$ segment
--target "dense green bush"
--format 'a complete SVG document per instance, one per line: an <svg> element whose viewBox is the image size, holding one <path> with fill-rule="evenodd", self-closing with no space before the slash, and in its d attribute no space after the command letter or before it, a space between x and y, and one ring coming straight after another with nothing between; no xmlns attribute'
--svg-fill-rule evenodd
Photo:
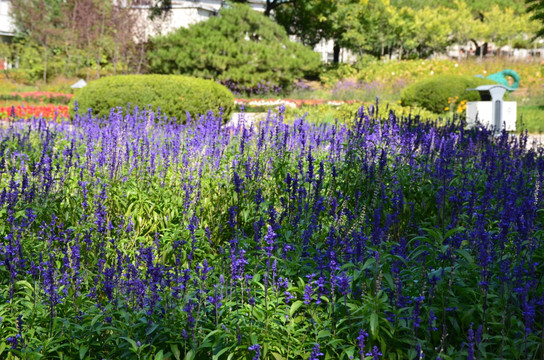
<svg viewBox="0 0 544 360"><path fill-rule="evenodd" d="M94 114L101 116L108 115L113 107L125 107L128 103L141 108L150 105L153 110L160 108L161 112L171 117L175 117L184 123L187 111L193 116L206 113L210 110L217 112L219 108L223 108L224 115L223 119L228 119L234 107L234 98L228 89L216 82L184 76L166 75L123 75L102 78L90 83L85 87L77 91L72 101L72 106L76 100L80 110L84 111L91 107Z"/></svg>
<svg viewBox="0 0 544 360"><path fill-rule="evenodd" d="M190 74L199 77L218 80L239 89L246 89L250 91L265 83L267 87L279 86L284 89L289 88L295 79L307 76L317 76L321 64L318 54L298 43L290 41L284 29L270 19L247 6L235 5L224 9L216 16L187 28L181 28L170 34L152 39L152 47L148 54L151 72L158 73Z"/></svg>
<svg viewBox="0 0 544 360"><path fill-rule="evenodd" d="M458 104L464 101L480 101L479 93L475 91L467 91L467 89L487 84L496 84L494 81L475 77L456 75L439 75L420 81L405 88L401 94L401 101L403 106L419 106L435 113L442 113L448 111L453 104Z"/></svg>

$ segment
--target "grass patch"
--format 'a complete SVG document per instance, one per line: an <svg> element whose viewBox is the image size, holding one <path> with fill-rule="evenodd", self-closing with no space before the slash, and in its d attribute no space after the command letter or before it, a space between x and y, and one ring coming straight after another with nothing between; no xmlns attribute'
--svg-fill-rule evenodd
<svg viewBox="0 0 544 360"><path fill-rule="evenodd" d="M518 107L517 126L518 131L524 131L526 130L530 133L544 133L544 105L540 106L522 106Z"/></svg>

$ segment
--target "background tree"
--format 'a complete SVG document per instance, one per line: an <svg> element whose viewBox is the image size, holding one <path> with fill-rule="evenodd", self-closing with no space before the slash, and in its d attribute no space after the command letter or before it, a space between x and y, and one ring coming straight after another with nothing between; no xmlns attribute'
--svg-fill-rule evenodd
<svg viewBox="0 0 544 360"><path fill-rule="evenodd" d="M125 2L85 0L12 0L11 13L18 31L18 43L38 49L42 54L42 64L40 70L43 74L43 78L45 82L52 69L55 75L63 74L69 76L79 75L84 69L84 76L88 79L92 77L100 77L106 66L107 72L141 72L145 57L145 25L137 11L133 10L131 1ZM56 56L50 57L53 52Z"/></svg>
<svg viewBox="0 0 544 360"><path fill-rule="evenodd" d="M51 46L59 45L59 40L63 38L65 28L63 22L63 2L59 0L12 0L11 7L11 15L14 20L16 26L23 36L27 37L33 41L42 49L43 67L43 80L47 81L49 55Z"/></svg>
<svg viewBox="0 0 544 360"><path fill-rule="evenodd" d="M188 74L199 77L218 80L242 90L255 88L266 83L277 86L289 87L295 79L307 76L316 76L320 65L319 55L301 44L290 41L284 29L260 13L251 9L248 5L235 4L231 7L222 9L217 17L193 25L188 28L181 28L170 34L152 39L151 49L148 53L151 71L157 73Z"/></svg>
<svg viewBox="0 0 544 360"><path fill-rule="evenodd" d="M288 34L294 36L305 45L313 47L323 39L327 39L331 37L331 33L334 26L334 22L331 18L336 9L337 4L331 0L301 0L288 3L284 2L276 4L273 18L276 22L284 27ZM280 7L280 4L285 5Z"/></svg>
<svg viewBox="0 0 544 360"><path fill-rule="evenodd" d="M544 37L544 1L540 0L525 0L528 5L527 12L531 14L531 19L535 21L543 24L543 26L536 32L535 37Z"/></svg>

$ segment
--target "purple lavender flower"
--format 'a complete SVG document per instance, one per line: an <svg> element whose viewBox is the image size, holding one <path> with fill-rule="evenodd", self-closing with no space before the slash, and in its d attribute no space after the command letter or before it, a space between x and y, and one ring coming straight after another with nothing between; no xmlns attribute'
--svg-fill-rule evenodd
<svg viewBox="0 0 544 360"><path fill-rule="evenodd" d="M319 357L324 355L324 354L320 352L320 345L317 343L316 343L308 360L319 360Z"/></svg>
<svg viewBox="0 0 544 360"><path fill-rule="evenodd" d="M357 338L357 345L359 349L359 353L362 360L363 359L365 354L364 350L365 346L365 340L369 335L367 332L361 329Z"/></svg>
<svg viewBox="0 0 544 360"><path fill-rule="evenodd" d="M379 359L382 355L382 354L378 348L377 346L374 346L372 350L372 351L367 353L366 356L372 356L372 360L379 360Z"/></svg>
<svg viewBox="0 0 544 360"><path fill-rule="evenodd" d="M338 277L337 275L338 286L343 296L347 296L351 291L351 278L344 272L342 272Z"/></svg>
<svg viewBox="0 0 544 360"><path fill-rule="evenodd" d="M474 351L475 343L473 327L473 323L471 323L469 328L467 342L468 340L468 355L467 359L470 360L475 360L475 349Z"/></svg>
<svg viewBox="0 0 544 360"><path fill-rule="evenodd" d="M268 226L267 234L265 235L264 242L265 244L264 249L266 253L269 258L272 256L272 252L274 248L274 246L275 240L277 236L271 226Z"/></svg>
<svg viewBox="0 0 544 360"><path fill-rule="evenodd" d="M251 351L254 351L255 353L254 358L253 356L252 360L259 360L260 358L260 346L259 344L255 344L250 346L247 348Z"/></svg>
<svg viewBox="0 0 544 360"><path fill-rule="evenodd" d="M429 313L429 328L433 331L437 331L438 329L435 324L435 322L437 319L437 318L433 310L431 309Z"/></svg>
<svg viewBox="0 0 544 360"><path fill-rule="evenodd" d="M314 278L315 274L309 274L308 276L307 274L308 282L305 287L304 296L303 294L304 303L307 305L311 304L313 292L312 284L313 276Z"/></svg>

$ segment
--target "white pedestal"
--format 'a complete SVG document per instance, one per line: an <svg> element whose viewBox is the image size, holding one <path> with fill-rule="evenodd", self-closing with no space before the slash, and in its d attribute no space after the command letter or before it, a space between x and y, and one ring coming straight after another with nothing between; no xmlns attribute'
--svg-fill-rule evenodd
<svg viewBox="0 0 544 360"><path fill-rule="evenodd" d="M476 120L485 127L490 129L494 126L492 107L493 102L489 101L479 101L477 102L467 102L466 115L467 125L471 127L476 124ZM502 113L503 123L501 126L501 131L504 127L506 131L516 131L517 107L517 103L510 101L503 101Z"/></svg>

